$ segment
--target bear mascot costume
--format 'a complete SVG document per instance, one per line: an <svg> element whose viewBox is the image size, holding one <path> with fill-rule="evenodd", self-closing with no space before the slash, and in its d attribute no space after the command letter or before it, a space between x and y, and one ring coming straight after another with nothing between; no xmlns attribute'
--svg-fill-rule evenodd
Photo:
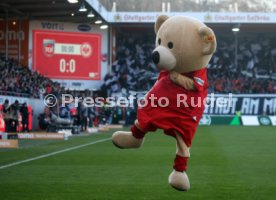
<svg viewBox="0 0 276 200"><path fill-rule="evenodd" d="M190 189L190 183L186 172L187 162L190 155L189 151L196 129L204 111L204 105L207 94L207 71L206 67L216 49L216 38L214 33L211 29L201 22L193 18L182 16L177 16L169 17L165 15L160 15L155 23L156 43L156 47L152 53L152 59L160 71L159 77L155 84L146 95L144 101L143 106L137 108L137 119L129 132L125 131L118 131L113 134L112 139L115 146L125 149L130 148L139 148L143 143L146 133L156 131L156 129L163 129L165 134L172 136L176 139L176 155L174 161L173 170L169 177L169 184L176 189L186 191ZM159 105L161 101L163 105Z"/></svg>

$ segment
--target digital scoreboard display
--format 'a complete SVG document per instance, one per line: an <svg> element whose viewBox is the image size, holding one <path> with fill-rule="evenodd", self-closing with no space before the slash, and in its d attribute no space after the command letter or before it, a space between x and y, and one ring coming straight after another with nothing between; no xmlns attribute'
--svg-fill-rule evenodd
<svg viewBox="0 0 276 200"><path fill-rule="evenodd" d="M101 34L90 34L67 32L46 31L42 31L34 30L33 33L33 70L37 71L41 74L47 77L55 79L90 80L100 80L101 76Z"/></svg>

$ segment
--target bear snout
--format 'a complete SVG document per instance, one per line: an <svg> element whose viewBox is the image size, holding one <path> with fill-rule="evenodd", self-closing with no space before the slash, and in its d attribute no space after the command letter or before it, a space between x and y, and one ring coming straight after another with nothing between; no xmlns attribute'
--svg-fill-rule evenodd
<svg viewBox="0 0 276 200"><path fill-rule="evenodd" d="M160 60L160 55L158 51L154 51L152 54L152 59L155 64L158 64Z"/></svg>
<svg viewBox="0 0 276 200"><path fill-rule="evenodd" d="M153 50L152 55L152 59L154 63L157 67L158 69L163 70L170 71L175 68L176 64L176 59L174 55L170 50L163 46L158 46L157 48Z"/></svg>

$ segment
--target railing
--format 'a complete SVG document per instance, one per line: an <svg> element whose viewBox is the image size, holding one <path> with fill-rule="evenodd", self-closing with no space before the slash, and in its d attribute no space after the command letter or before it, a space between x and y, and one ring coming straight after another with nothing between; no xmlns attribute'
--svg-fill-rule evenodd
<svg viewBox="0 0 276 200"><path fill-rule="evenodd" d="M0 90L0 95L9 96L22 97L29 98L32 96L30 94L24 93L20 93L8 91Z"/></svg>

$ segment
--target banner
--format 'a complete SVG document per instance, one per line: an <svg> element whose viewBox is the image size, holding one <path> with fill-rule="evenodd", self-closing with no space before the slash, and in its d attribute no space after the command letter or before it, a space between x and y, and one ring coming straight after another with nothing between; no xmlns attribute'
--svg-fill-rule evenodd
<svg viewBox="0 0 276 200"><path fill-rule="evenodd" d="M0 148L18 148L18 140L0 140Z"/></svg>
<svg viewBox="0 0 276 200"><path fill-rule="evenodd" d="M156 12L109 12L107 21L111 23L154 23L159 15L165 14L169 16L185 15L186 16L193 17L205 23L252 23L256 24L265 23L276 23L276 13L255 13L251 12L245 13L238 12L238 13L213 12L172 12L168 13Z"/></svg>
<svg viewBox="0 0 276 200"><path fill-rule="evenodd" d="M63 140L65 139L64 134L58 133L18 133L17 136L18 134L18 139L37 140Z"/></svg>
<svg viewBox="0 0 276 200"><path fill-rule="evenodd" d="M242 124L245 126L259 126L260 124L257 116L241 116Z"/></svg>
<svg viewBox="0 0 276 200"><path fill-rule="evenodd" d="M207 104L205 109L204 114L213 115L241 115L276 115L276 95L268 94L243 95L241 94L237 95L233 94L225 95L215 94L211 94L207 97L212 100L206 102L210 104Z"/></svg>
<svg viewBox="0 0 276 200"><path fill-rule="evenodd" d="M217 116L203 115L201 119L200 120L199 125L203 125L207 126L214 125L224 125L239 126L241 125L241 121L239 116Z"/></svg>
<svg viewBox="0 0 276 200"><path fill-rule="evenodd" d="M258 24L267 23L276 23L276 16L275 12L160 12L119 12L107 11L106 9L99 0L85 0L93 9L99 13L104 20L110 23L155 23L157 16L164 14L171 16L180 15L191 16L208 23L260 23Z"/></svg>
<svg viewBox="0 0 276 200"><path fill-rule="evenodd" d="M8 31L5 30L6 25L6 21L2 20L0 20L0 28L1 26L0 33L0 53L1 55L5 55L6 49L6 38L8 38L8 56L9 58L13 58L18 61L18 55L20 55L20 64L24 66L28 66L28 48L29 40L28 42L29 34L29 21L27 20L9 20L8 23Z"/></svg>
<svg viewBox="0 0 276 200"><path fill-rule="evenodd" d="M37 71L41 74L50 78L57 79L65 79L88 80L101 80L101 35L99 34L73 33L75 32L46 31L37 31L33 31L33 70Z"/></svg>
<svg viewBox="0 0 276 200"><path fill-rule="evenodd" d="M17 99L18 100L20 104L25 103L29 104L29 98L21 97L12 96L8 96L0 95L0 104L4 104L5 100L8 100L10 104L14 103Z"/></svg>
<svg viewBox="0 0 276 200"><path fill-rule="evenodd" d="M207 126L214 125L221 125L240 126L276 126L276 116L265 116L267 115L255 116L250 115L241 116L235 115L237 116L217 116L203 115L199 123L199 125L203 125Z"/></svg>

